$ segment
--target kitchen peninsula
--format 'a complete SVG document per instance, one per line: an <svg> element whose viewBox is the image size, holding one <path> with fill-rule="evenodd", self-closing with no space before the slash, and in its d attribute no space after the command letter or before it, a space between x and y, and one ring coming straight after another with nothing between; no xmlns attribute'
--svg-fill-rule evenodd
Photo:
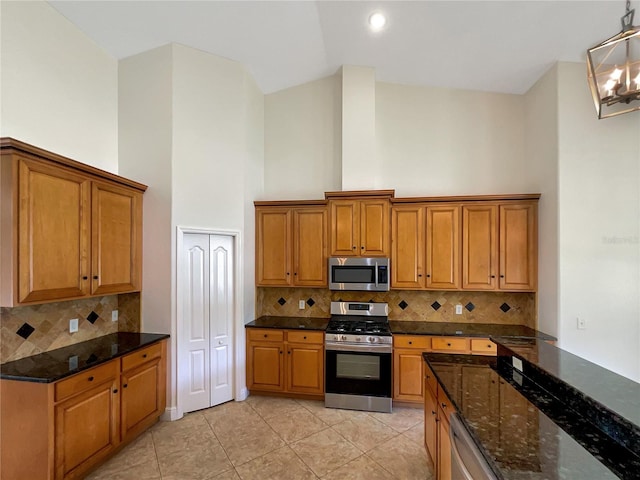
<svg viewBox="0 0 640 480"><path fill-rule="evenodd" d="M594 364L538 339L493 337L498 346L497 357L423 353L426 364L425 387L425 441L430 458L436 466L437 478L449 478L452 464L449 431L449 413L457 413L473 441L497 478L506 479L571 479L640 478L640 385Z"/></svg>

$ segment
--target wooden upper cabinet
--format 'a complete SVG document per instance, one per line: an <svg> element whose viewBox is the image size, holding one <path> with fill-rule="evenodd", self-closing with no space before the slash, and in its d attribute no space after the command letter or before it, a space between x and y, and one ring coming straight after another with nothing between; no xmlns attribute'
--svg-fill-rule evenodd
<svg viewBox="0 0 640 480"><path fill-rule="evenodd" d="M18 225L18 303L39 302L87 295L89 290L89 248L88 239L90 212L90 181L84 176L69 169L26 158L20 158L18 162L19 180Z"/></svg>
<svg viewBox="0 0 640 480"><path fill-rule="evenodd" d="M91 293L97 295L111 294L139 290L141 285L141 274L142 194L133 190L99 182L94 182L92 188L92 264Z"/></svg>
<svg viewBox="0 0 640 480"><path fill-rule="evenodd" d="M452 206L431 206L426 208L427 231L426 238L426 287L434 289L460 289L460 208L457 204Z"/></svg>
<svg viewBox="0 0 640 480"><path fill-rule="evenodd" d="M8 307L25 304L80 298L86 296L137 291L141 288L142 226L142 196L146 186L14 140L3 137L0 141L1 153L0 178L2 201L0 229L0 258L2 265L0 276L0 304Z"/></svg>
<svg viewBox="0 0 640 480"><path fill-rule="evenodd" d="M497 239L498 228L497 217L497 205L471 205L462 207L463 257L462 266L462 285L464 289L483 290L494 290L497 286L497 264L498 260Z"/></svg>
<svg viewBox="0 0 640 480"><path fill-rule="evenodd" d="M499 238L500 252L499 288L505 290L522 290L527 291L534 290L537 286L537 209L535 203L527 204L511 204L501 205L499 209L500 219L500 234Z"/></svg>
<svg viewBox="0 0 640 480"><path fill-rule="evenodd" d="M327 211L325 207L319 208L308 208L294 209L293 236L293 269L294 273L293 284L301 286L326 286L328 270L327 261Z"/></svg>
<svg viewBox="0 0 640 480"><path fill-rule="evenodd" d="M271 286L286 286L291 284L291 212L290 208L266 207L256 209L256 281L258 285Z"/></svg>
<svg viewBox="0 0 640 480"><path fill-rule="evenodd" d="M390 250L390 204L388 199L384 198L374 199L342 199L329 201L331 222L331 256L389 256Z"/></svg>
<svg viewBox="0 0 640 480"><path fill-rule="evenodd" d="M390 207L389 201L385 199L378 199L374 200L360 200L360 255L365 257L374 256L388 256L390 252L390 229L389 227L390 221L389 217Z"/></svg>
<svg viewBox="0 0 640 480"><path fill-rule="evenodd" d="M352 200L336 200L330 202L331 232L331 256L358 256L360 248L359 202Z"/></svg>
<svg viewBox="0 0 640 480"><path fill-rule="evenodd" d="M304 207L256 206L256 285L261 286L303 286L320 287L327 286L327 234L328 226L326 205Z"/></svg>
<svg viewBox="0 0 640 480"><path fill-rule="evenodd" d="M406 289L424 289L424 236L425 232L424 217L425 208L419 205L402 206L394 206L391 211L391 235L392 241L391 264L391 288Z"/></svg>

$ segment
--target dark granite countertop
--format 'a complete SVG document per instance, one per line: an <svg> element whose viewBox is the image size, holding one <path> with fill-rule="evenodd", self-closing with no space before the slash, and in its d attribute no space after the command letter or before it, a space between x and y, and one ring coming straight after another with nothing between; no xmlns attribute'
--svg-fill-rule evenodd
<svg viewBox="0 0 640 480"><path fill-rule="evenodd" d="M16 380L43 383L50 383L75 374L131 352L169 337L167 334L137 333L120 332L107 335L83 342L28 357L0 365L0 379Z"/></svg>
<svg viewBox="0 0 640 480"><path fill-rule="evenodd" d="M438 336L492 337L538 338L542 340L549 340L553 341L557 340L556 338L526 326L522 325L482 324L460 323L432 322L406 321L398 321L390 320L389 322L392 333L397 334L429 335Z"/></svg>
<svg viewBox="0 0 640 480"><path fill-rule="evenodd" d="M491 467L501 479L513 480L526 478L531 480L580 479L590 480L615 478L640 479L640 455L622 445L594 423L592 417L567 405L562 397L553 394L525 375L511 367L504 357L497 357L424 353L423 356L433 370L440 383L461 416L467 428Z"/></svg>
<svg viewBox="0 0 640 480"><path fill-rule="evenodd" d="M244 325L247 328L266 328L289 329L294 329L317 330L324 331L330 319L326 318L302 317L262 316L255 320Z"/></svg>

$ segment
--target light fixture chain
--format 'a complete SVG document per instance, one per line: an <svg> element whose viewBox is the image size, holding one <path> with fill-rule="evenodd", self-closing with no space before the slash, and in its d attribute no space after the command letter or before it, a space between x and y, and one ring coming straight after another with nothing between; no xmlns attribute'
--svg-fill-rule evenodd
<svg viewBox="0 0 640 480"><path fill-rule="evenodd" d="M630 2L631 4L630 0L626 0L626 12L628 13L630 10Z"/></svg>

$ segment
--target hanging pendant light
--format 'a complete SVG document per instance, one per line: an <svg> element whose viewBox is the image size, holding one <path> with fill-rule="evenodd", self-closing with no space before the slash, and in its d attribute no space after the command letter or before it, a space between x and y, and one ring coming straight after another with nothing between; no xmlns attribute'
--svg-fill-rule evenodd
<svg viewBox="0 0 640 480"><path fill-rule="evenodd" d="M591 48L587 52L587 68L588 80L595 106L599 119L606 118L630 112L640 109L640 27L632 25L635 9L630 9L630 0L626 0L626 13L621 19L622 31L616 35Z"/></svg>

